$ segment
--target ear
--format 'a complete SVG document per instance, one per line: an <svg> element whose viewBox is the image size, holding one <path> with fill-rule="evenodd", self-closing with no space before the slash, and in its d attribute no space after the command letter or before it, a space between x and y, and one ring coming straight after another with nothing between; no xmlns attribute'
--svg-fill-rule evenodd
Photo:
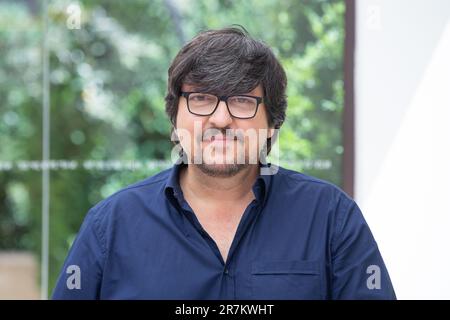
<svg viewBox="0 0 450 320"><path fill-rule="evenodd" d="M274 133L275 135L276 129L273 127L269 127L267 131L267 136L268 140L270 138L274 138Z"/></svg>
<svg viewBox="0 0 450 320"><path fill-rule="evenodd" d="M178 136L176 128L173 126L172 125L171 134L171 141L175 144L177 144L180 140L179 136Z"/></svg>

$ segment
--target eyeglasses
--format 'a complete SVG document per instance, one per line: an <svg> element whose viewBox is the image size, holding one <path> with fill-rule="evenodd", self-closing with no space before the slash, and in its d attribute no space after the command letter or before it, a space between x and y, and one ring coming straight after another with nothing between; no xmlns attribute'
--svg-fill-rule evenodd
<svg viewBox="0 0 450 320"><path fill-rule="evenodd" d="M200 116L210 116L215 112L221 100L224 101L231 116L240 119L250 119L256 116L259 104L263 103L263 98L261 97L246 95L220 96L197 92L181 92L181 96L185 97L187 101L187 106L190 113Z"/></svg>

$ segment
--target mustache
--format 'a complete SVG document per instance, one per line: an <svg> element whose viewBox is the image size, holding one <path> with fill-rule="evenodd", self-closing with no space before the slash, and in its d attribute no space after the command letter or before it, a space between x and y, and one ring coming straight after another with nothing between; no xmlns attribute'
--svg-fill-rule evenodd
<svg viewBox="0 0 450 320"><path fill-rule="evenodd" d="M225 137L226 139L235 140L242 142L244 141L244 134L243 130L239 129L227 129L209 128L204 131L202 135L197 136L197 141L209 141L213 139L217 136Z"/></svg>

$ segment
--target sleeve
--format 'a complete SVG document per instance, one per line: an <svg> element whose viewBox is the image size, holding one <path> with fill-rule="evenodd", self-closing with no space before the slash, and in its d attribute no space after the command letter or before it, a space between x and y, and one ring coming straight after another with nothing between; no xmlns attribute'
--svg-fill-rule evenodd
<svg viewBox="0 0 450 320"><path fill-rule="evenodd" d="M66 259L53 292L52 299L65 299L69 300L71 299L78 300L99 299L103 270L103 263L106 250L96 227L96 218L95 213L92 209L87 215L73 244Z"/></svg>
<svg viewBox="0 0 450 320"><path fill-rule="evenodd" d="M336 233L332 245L332 278L331 299L346 299L363 300L374 299L395 300L396 296L387 270L375 240L366 222L358 205L350 198L344 197L346 199L341 199L340 204L337 209Z"/></svg>

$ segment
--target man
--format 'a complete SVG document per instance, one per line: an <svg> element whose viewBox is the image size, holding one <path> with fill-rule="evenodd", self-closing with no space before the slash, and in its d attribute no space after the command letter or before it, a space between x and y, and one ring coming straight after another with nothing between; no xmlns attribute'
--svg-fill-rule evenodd
<svg viewBox="0 0 450 320"><path fill-rule="evenodd" d="M183 47L170 66L166 107L182 157L172 168L122 190L96 205L89 211L67 258L53 295L57 299L395 299L395 294L377 245L356 203L336 186L310 176L265 163L265 156L285 118L286 105L286 78L284 70L268 47L237 27L201 33Z"/></svg>

